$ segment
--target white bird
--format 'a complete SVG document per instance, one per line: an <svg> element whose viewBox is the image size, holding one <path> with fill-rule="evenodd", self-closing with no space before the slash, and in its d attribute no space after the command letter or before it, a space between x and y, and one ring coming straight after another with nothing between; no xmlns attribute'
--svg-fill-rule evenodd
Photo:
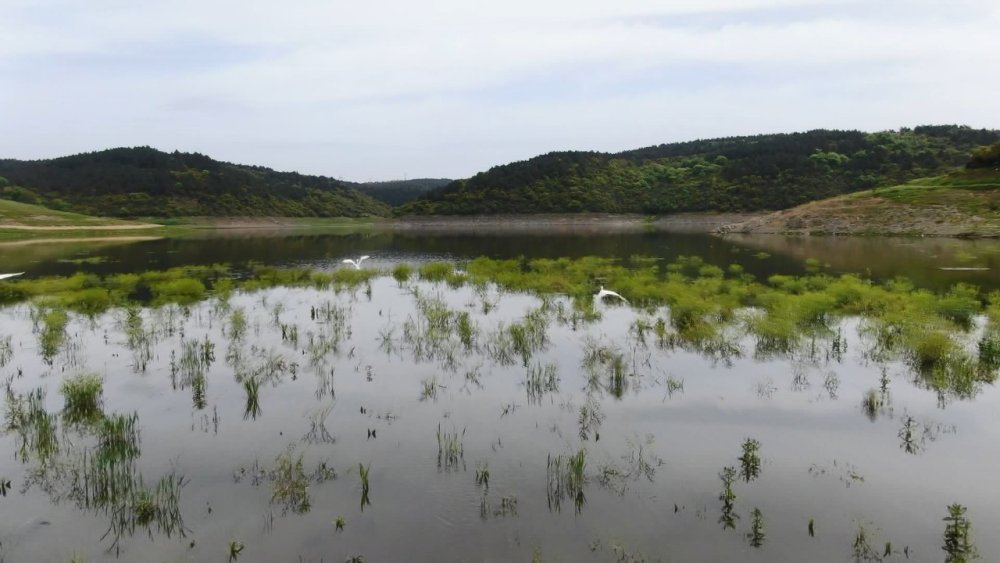
<svg viewBox="0 0 1000 563"><path fill-rule="evenodd" d="M610 290L606 290L602 285L600 290L594 297L598 300L602 300L607 297L614 297L620 299L626 303L629 303L628 300L616 292Z"/></svg>
<svg viewBox="0 0 1000 563"><path fill-rule="evenodd" d="M25 272L20 272L18 273L17 273L0 274L0 280L22 275Z"/></svg>
<svg viewBox="0 0 1000 563"><path fill-rule="evenodd" d="M368 255L364 255L357 259L358 260L346 259L342 260L342 263L348 263L353 265L356 269L360 270L361 266L361 263L370 257Z"/></svg>

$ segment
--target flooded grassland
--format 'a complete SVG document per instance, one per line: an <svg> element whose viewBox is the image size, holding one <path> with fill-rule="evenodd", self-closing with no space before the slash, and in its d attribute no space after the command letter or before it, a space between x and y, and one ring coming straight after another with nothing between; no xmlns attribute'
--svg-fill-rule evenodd
<svg viewBox="0 0 1000 563"><path fill-rule="evenodd" d="M443 262L362 269L186 267L140 273L88 274L0 283L0 371L5 387L0 486L0 550L9 561L132 560L521 560L830 561L963 560L976 552L987 561L1000 553L1000 540L985 531L1000 528L1000 490L992 484L1000 460L994 416L1000 402L994 383L1000 363L1000 296L967 284L930 292L901 279L875 282L855 275L828 275L812 262L804 275L751 276L741 267L721 268L698 259L582 259L472 259L457 266ZM602 285L627 298L593 298Z"/></svg>

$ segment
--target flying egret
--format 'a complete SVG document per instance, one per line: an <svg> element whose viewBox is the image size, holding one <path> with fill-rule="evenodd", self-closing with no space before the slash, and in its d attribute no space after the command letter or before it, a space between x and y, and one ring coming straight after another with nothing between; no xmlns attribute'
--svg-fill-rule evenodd
<svg viewBox="0 0 1000 563"><path fill-rule="evenodd" d="M14 273L0 274L0 280L22 275L25 272L21 272L17 273Z"/></svg>
<svg viewBox="0 0 1000 563"><path fill-rule="evenodd" d="M358 260L346 259L342 260L342 263L348 263L353 265L359 271L361 267L361 263L370 257L368 255L364 255L357 259Z"/></svg>
<svg viewBox="0 0 1000 563"><path fill-rule="evenodd" d="M602 284L599 292L594 296L596 300L602 301L607 297L614 297L620 299L626 303L629 303L628 300L616 292L610 290L606 290Z"/></svg>

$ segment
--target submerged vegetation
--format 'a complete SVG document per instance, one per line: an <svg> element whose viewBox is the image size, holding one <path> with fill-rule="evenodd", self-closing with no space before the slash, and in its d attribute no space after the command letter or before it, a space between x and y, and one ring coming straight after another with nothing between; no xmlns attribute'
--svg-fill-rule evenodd
<svg viewBox="0 0 1000 563"><path fill-rule="evenodd" d="M829 275L818 265L805 275L756 279L738 267L721 268L690 256L668 263L636 255L623 261L598 258L521 260L476 259L458 269L449 263L326 272L304 269L197 267L136 274L14 280L5 284L3 313L26 328L24 337L0 335L0 366L7 377L4 427L28 488L109 518L109 542L116 550L136 529L167 536L187 534L180 511L199 504L179 501L186 478L175 468L147 482L142 457L163 461L157 428L165 415L154 408L144 428L137 412L114 412L122 396L121 373L84 362L87 343L100 340L136 374L129 387L162 380L162 392L180 391L171 412L181 408L195 445L177 464L190 464L222 426L248 432L261 460L234 472L234 479L264 486L265 531L274 529L274 513L303 522L310 510L345 541L404 493L398 479L436 479L434 487L468 487L459 497L477 500L484 526L548 508L552 518L588 518L620 499L663 494L657 471L684 477L685 452L656 452L652 433L670 416L684 423L710 415L705 379L687 371L691 357L712 366L751 366L739 389L776 402L791 391L821 406L843 394L852 416L864 415L880 426L890 420L894 437L885 452L918 462L932 440L955 429L911 408L900 385L904 378L934 394L938 407L972 399L995 381L1000 364L1000 295L963 284L936 293L900 279L879 283L857 275ZM740 452L726 450L722 472L708 471L709 491L670 493L677 518L698 518L755 548L774 549L788 520L756 499L757 487L787 471L780 441L763 434L768 451L763 479L762 441L743 435ZM874 526L839 524L822 515L822 541L837 532L858 560L883 560L901 552L874 539ZM951 562L975 556L964 505L950 506L943 544ZM529 449L549 435L549 446L527 461L508 457L509 428L538 435ZM351 488L314 487L338 475L326 461L306 462L321 452L358 479ZM808 469L869 488L850 463L833 461L833 466ZM612 287L628 299L628 305L596 302L594 296L600 286ZM379 469L380 505L370 504L370 459ZM857 361L872 378L847 377L840 365ZM402 465L381 461L394 448L413 456ZM602 538L621 557L640 557L610 537ZM287 410L302 398L317 402L298 413ZM795 534L806 538L804 513L795 525ZM545 464L545 500L540 495L542 456ZM466 474L466 454L474 461L474 476ZM234 542L229 556L239 556L244 544ZM436 426L437 457L428 441ZM816 535L815 521L808 517L808 538ZM281 450L266 449L281 435Z"/></svg>

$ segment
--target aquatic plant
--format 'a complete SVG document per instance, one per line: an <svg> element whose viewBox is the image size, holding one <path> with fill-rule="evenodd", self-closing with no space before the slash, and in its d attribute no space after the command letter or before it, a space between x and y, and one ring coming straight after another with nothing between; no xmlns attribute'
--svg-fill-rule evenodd
<svg viewBox="0 0 1000 563"><path fill-rule="evenodd" d="M986 371L995 371L1000 369L1000 331L992 330L982 336L977 344L978 358L981 368ZM0 342L0 348L2 348L2 342ZM2 356L2 350L0 350L0 356Z"/></svg>
<svg viewBox="0 0 1000 563"><path fill-rule="evenodd" d="M578 419L579 433L580 439L584 441L589 440L593 433L595 440L599 440L599 430L604 419L604 415L601 411L600 404L592 395L588 395L586 403L580 407Z"/></svg>
<svg viewBox="0 0 1000 563"><path fill-rule="evenodd" d="M251 376L244 379L243 386L246 393L245 405L243 418L244 420L251 419L256 420L257 417L261 415L261 408L259 402L259 390L260 382L256 377Z"/></svg>
<svg viewBox="0 0 1000 563"><path fill-rule="evenodd" d="M8 335L0 337L0 368L5 367L9 362L13 356L12 339L12 335Z"/></svg>
<svg viewBox="0 0 1000 563"><path fill-rule="evenodd" d="M39 461L44 462L56 455L60 448L56 432L58 424L57 415L47 413L44 407L45 397L45 389L40 387L25 394L14 393L8 386L4 430L17 432L20 439L20 445L14 456L25 463L35 456Z"/></svg>
<svg viewBox="0 0 1000 563"><path fill-rule="evenodd" d="M123 324L126 340L126 346L133 354L133 369L138 372L145 372L148 364L152 358L153 352L152 346L155 335L153 329L147 330L144 323L141 309L135 305L130 305L125 310L125 318Z"/></svg>
<svg viewBox="0 0 1000 563"><path fill-rule="evenodd" d="M65 379L61 385L60 390L64 397L65 402L63 412L63 419L68 424L91 424L97 422L103 416L102 407L103 379L96 374L81 374Z"/></svg>
<svg viewBox="0 0 1000 563"><path fill-rule="evenodd" d="M232 340L241 340L245 335L247 328L247 320L245 312L243 308L235 308L230 312L229 323L229 335Z"/></svg>
<svg viewBox="0 0 1000 563"><path fill-rule="evenodd" d="M191 304L201 300L206 296L206 288L204 284L201 280L193 278L180 278L149 284L150 290L154 298L153 302L159 304L168 303Z"/></svg>
<svg viewBox="0 0 1000 563"><path fill-rule="evenodd" d="M371 503L369 495L370 490L369 487L369 476L370 464L367 466L359 463L359 474L362 484L361 506L362 512L365 507L370 505Z"/></svg>
<svg viewBox="0 0 1000 563"><path fill-rule="evenodd" d="M898 433L901 442L900 446L906 453L915 454L919 452L921 448L921 441L918 435L918 424L912 416L907 415L903 417L903 424Z"/></svg>
<svg viewBox="0 0 1000 563"><path fill-rule="evenodd" d="M539 404L543 396L548 393L558 392L559 384L559 378L556 364L548 364L543 366L539 363L528 367L525 382L528 403Z"/></svg>
<svg viewBox="0 0 1000 563"><path fill-rule="evenodd" d="M751 546L757 548L762 546L766 537L764 529L763 518L762 512L756 507L752 511L751 530L746 536Z"/></svg>
<svg viewBox="0 0 1000 563"><path fill-rule="evenodd" d="M977 551L971 540L971 524L966 516L967 508L961 504L955 503L947 507L948 515L943 519L946 523L944 535L944 543L942 547L946 554L946 563L963 563L978 558Z"/></svg>
<svg viewBox="0 0 1000 563"><path fill-rule="evenodd" d="M581 448L577 453L567 456L560 455L554 456L548 454L546 467L547 487L547 499L550 510L560 511L562 499L572 499L577 513L581 512L586 502L584 487L587 481L586 470L586 461L587 453L586 449Z"/></svg>
<svg viewBox="0 0 1000 563"><path fill-rule="evenodd" d="M438 390L443 387L438 382L436 377L431 377L421 381L421 386L420 401L437 400Z"/></svg>
<svg viewBox="0 0 1000 563"><path fill-rule="evenodd" d="M476 329L471 320L468 312L463 311L457 314L456 319L456 325L460 341L467 351L473 348Z"/></svg>
<svg viewBox="0 0 1000 563"><path fill-rule="evenodd" d="M275 459L275 467L270 476L273 482L271 502L280 502L285 510L290 510L295 513L304 513L309 511L311 507L308 491L309 479L304 471L303 464L303 454L296 455L295 448L291 446Z"/></svg>
<svg viewBox="0 0 1000 563"><path fill-rule="evenodd" d="M334 520L335 530L338 531L343 531L346 525L346 521L344 517L339 516Z"/></svg>
<svg viewBox="0 0 1000 563"><path fill-rule="evenodd" d="M407 264L397 264L392 271L392 276L400 286L408 281L412 273L412 267Z"/></svg>
<svg viewBox="0 0 1000 563"><path fill-rule="evenodd" d="M505 496L501 498L501 503L499 511L494 515L503 517L512 516L517 516L517 497L513 496Z"/></svg>
<svg viewBox="0 0 1000 563"><path fill-rule="evenodd" d="M869 389L864 396L861 404L863 413L873 422L875 421L880 411L884 404L881 394L875 389Z"/></svg>
<svg viewBox="0 0 1000 563"><path fill-rule="evenodd" d="M667 388L668 396L672 397L675 393L684 391L684 380L675 378L671 376L666 379L666 384Z"/></svg>
<svg viewBox="0 0 1000 563"><path fill-rule="evenodd" d="M308 444L334 444L336 440L326 427L325 421L334 408L333 404L317 408L307 414L310 425L310 429L301 440ZM374 432L368 431L371 435Z"/></svg>
<svg viewBox="0 0 1000 563"><path fill-rule="evenodd" d="M740 516L734 513L734 508L736 497L732 487L737 475L735 467L726 466L719 475L723 485L723 490L718 499L722 502L722 513L720 517L719 522L723 524L723 529L735 529L735 521Z"/></svg>
<svg viewBox="0 0 1000 563"><path fill-rule="evenodd" d="M465 434L465 428L460 435L456 430L443 432L439 422L437 429L438 457L438 468L447 472L459 469L460 465L464 471L464 446L463 441Z"/></svg>
<svg viewBox="0 0 1000 563"><path fill-rule="evenodd" d="M870 533L868 529L864 524L859 522L857 528L852 546L852 553L853 557L856 562L877 562L882 561L882 557L871 545Z"/></svg>
<svg viewBox="0 0 1000 563"><path fill-rule="evenodd" d="M238 560L239 555L244 551L245 545L235 539L229 542L227 551L228 555L228 559L229 563L233 563Z"/></svg>
<svg viewBox="0 0 1000 563"><path fill-rule="evenodd" d="M98 447L96 457L101 462L132 460L140 456L140 435L138 425L138 414L134 412L129 415L117 413L106 416L100 422L98 429Z"/></svg>
<svg viewBox="0 0 1000 563"><path fill-rule="evenodd" d="M55 309L47 312L42 315L41 319L43 326L39 336L39 345L44 361L51 365L54 357L58 353L64 342L66 337L66 327L69 321L69 317L65 311L59 309Z"/></svg>
<svg viewBox="0 0 1000 563"><path fill-rule="evenodd" d="M476 469L475 476L475 481L477 485L483 487L488 490L489 488L490 472L488 462L481 462Z"/></svg>
<svg viewBox="0 0 1000 563"><path fill-rule="evenodd" d="M761 461L759 455L760 442L754 439L747 438L742 445L743 452L739 459L741 463L741 475L746 483L755 479L760 475L761 467Z"/></svg>

